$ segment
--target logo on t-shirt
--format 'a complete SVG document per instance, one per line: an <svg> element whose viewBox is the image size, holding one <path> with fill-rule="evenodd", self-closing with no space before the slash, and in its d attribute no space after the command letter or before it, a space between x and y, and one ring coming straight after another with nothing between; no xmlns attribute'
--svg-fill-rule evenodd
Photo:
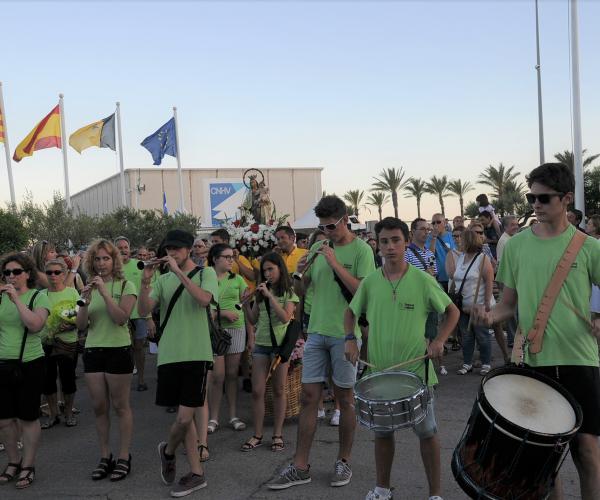
<svg viewBox="0 0 600 500"><path fill-rule="evenodd" d="M577 261L573 262L571 265L571 269L576 269L578 268L578 264Z"/></svg>
<svg viewBox="0 0 600 500"><path fill-rule="evenodd" d="M352 268L352 264L345 264L344 262L343 266L346 270L347 269L351 270Z"/></svg>
<svg viewBox="0 0 600 500"><path fill-rule="evenodd" d="M405 310L414 310L414 304L406 303L402 304L400 304L401 308Z"/></svg>

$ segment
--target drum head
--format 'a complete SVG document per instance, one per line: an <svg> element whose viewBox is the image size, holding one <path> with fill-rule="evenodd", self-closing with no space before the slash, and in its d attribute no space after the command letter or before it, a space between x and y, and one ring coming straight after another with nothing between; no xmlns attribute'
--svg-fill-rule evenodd
<svg viewBox="0 0 600 500"><path fill-rule="evenodd" d="M503 417L514 424L537 433L554 435L568 433L572 431L576 425L577 419L575 411L569 401L558 391L541 381L531 377L517 374L501 374L493 377L484 382L483 389L484 395L490 405Z"/></svg>
<svg viewBox="0 0 600 500"><path fill-rule="evenodd" d="M357 382L355 389L356 395L370 401L386 401L403 399L412 396L422 390L424 385L420 378L416 375L410 372L399 372L382 372L373 374L363 378Z"/></svg>

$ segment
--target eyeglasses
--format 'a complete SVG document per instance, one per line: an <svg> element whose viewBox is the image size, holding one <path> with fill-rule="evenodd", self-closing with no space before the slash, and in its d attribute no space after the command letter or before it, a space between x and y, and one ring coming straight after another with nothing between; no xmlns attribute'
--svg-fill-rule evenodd
<svg viewBox="0 0 600 500"><path fill-rule="evenodd" d="M417 230L429 232L433 230L432 229L428 227L423 227L415 229Z"/></svg>
<svg viewBox="0 0 600 500"><path fill-rule="evenodd" d="M454 239L459 239L463 236L460 234L456 234L452 235Z"/></svg>
<svg viewBox="0 0 600 500"><path fill-rule="evenodd" d="M47 276L51 276L53 275L58 276L62 274L64 272L61 270L46 270L45 273Z"/></svg>
<svg viewBox="0 0 600 500"><path fill-rule="evenodd" d="M25 270L21 268L16 268L14 269L4 269L3 272L3 276L7 277L11 275L11 274L15 276L20 276L23 272L24 274Z"/></svg>
<svg viewBox="0 0 600 500"><path fill-rule="evenodd" d="M532 205L535 204L536 200L543 204L549 204L552 198L557 196L562 200L565 194L563 193L545 193L536 195L532 193L528 193L524 196L526 196L527 202Z"/></svg>
<svg viewBox="0 0 600 500"><path fill-rule="evenodd" d="M444 222L440 220L434 220L433 219L432 224L441 224Z"/></svg>
<svg viewBox="0 0 600 500"><path fill-rule="evenodd" d="M223 258L229 261L233 261L234 260L234 256L232 255L221 255L218 257Z"/></svg>
<svg viewBox="0 0 600 500"><path fill-rule="evenodd" d="M194 248L205 248L205 245L193 245Z"/></svg>
<svg viewBox="0 0 600 500"><path fill-rule="evenodd" d="M339 223L343 220L344 216L342 216L337 222L323 225L324 224L320 224L317 226L319 230L323 231L327 230L330 231L334 231Z"/></svg>
<svg viewBox="0 0 600 500"><path fill-rule="evenodd" d="M474 231L476 230L472 231L479 235L483 235L485 233L482 231Z"/></svg>

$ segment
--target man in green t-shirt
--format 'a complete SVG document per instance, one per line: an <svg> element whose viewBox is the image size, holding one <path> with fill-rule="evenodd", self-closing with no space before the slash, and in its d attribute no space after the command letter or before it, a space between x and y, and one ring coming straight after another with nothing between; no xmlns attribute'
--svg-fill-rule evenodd
<svg viewBox="0 0 600 500"><path fill-rule="evenodd" d="M420 357L426 352L432 360L443 354L444 344L458 322L459 311L433 277L405 261L405 248L410 232L405 222L393 217L387 217L374 226L380 250L385 260L384 266L364 279L361 283L345 315L345 330L352 333L356 325L356 318L365 313L369 324L368 361L377 372ZM420 441L421 455L429 486L429 498L438 499L441 492L440 475L440 445L433 405L433 385L438 382L433 365L427 360L409 364L401 369L417 374L429 387L430 398L426 418L413 428ZM367 499L387 500L392 498L390 486L390 476L395 447L394 432L375 432L375 459L377 475L376 487L367 494ZM444 318L435 337L428 342L425 336L427 318L431 313L444 314ZM359 351L356 342L346 342L346 357L354 364L358 359Z"/></svg>
<svg viewBox="0 0 600 500"><path fill-rule="evenodd" d="M158 304L160 308L162 334L159 346L156 405L178 407L178 413L169 433L168 440L159 443L158 450L161 463L161 478L165 484L172 484L175 479L176 451L179 444L184 443L191 472L183 476L171 492L172 496L184 496L207 485L198 452L196 428L193 423L195 409L204 406L208 371L212 361L212 352L207 314L211 301L218 296L218 283L214 269L206 268L200 271L190 257L194 236L180 229L167 232L163 245L168 255L162 259L171 271L163 275L151 286L153 270L149 265L144 270L138 305L141 315L145 316ZM182 284L183 291L172 307L171 313L165 325L165 318L173 296Z"/></svg>
<svg viewBox="0 0 600 500"><path fill-rule="evenodd" d="M302 383L302 407L299 419L297 447L293 463L283 470L278 477L268 484L269 489L282 489L310 482L308 458L317 424L317 413L324 382L328 381L331 373L336 400L340 406L339 450L330 483L334 487L346 485L350 482L352 474L349 462L356 423L354 409L353 389L356 379L356 365L346 360L344 354L346 340L356 341L360 334L358 328L349 340L344 329L344 313L361 280L375 270L372 248L368 244L354 235L349 229L345 203L334 195L323 197L313 210L320 221L319 228L325 232L327 244L316 243L308 254L299 259L297 270L302 273L306 266L308 255L318 254L312 265L304 274L302 287L304 291L312 283L314 294L308 329L308 338L304 349Z"/></svg>
<svg viewBox="0 0 600 500"><path fill-rule="evenodd" d="M530 352L528 342L523 346L525 364L538 371L560 382L580 404L583 414L582 425L570 444L570 450L579 475L582 498L591 500L600 498L600 385L598 342L600 335L600 321L595 319L592 325L579 318L590 318L590 300L592 284L600 284L600 247L593 238L587 237L572 266L551 312L543 337L542 351L536 354ZM535 213L538 223L514 236L506 244L496 279L504 284L502 300L490 312L478 306L473 315L474 321L488 326L511 319L517 310L520 329L526 337L531 329L543 294L559 262L576 231L567 219L567 207L573 202L575 183L572 171L565 164L549 163L535 168L526 178L530 191L526 196ZM553 498L562 498L560 483L557 479ZM573 310L580 311L580 315L573 314Z"/></svg>

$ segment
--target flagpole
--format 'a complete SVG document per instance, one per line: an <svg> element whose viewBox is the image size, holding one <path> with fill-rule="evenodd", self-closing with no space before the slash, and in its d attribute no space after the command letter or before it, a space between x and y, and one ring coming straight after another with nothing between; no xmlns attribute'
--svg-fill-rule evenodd
<svg viewBox="0 0 600 500"><path fill-rule="evenodd" d="M0 82L0 117L2 120L4 137L3 141L4 145L6 159L8 176L10 193L11 199L11 204L16 207L16 201L14 187L14 183L13 179L11 158L10 151L7 128L6 116L3 97L2 82Z"/></svg>
<svg viewBox="0 0 600 500"><path fill-rule="evenodd" d="M573 153L574 165L575 187L575 205L583 214L583 219L585 222L584 176L583 175L581 125L580 91L579 66L578 16L577 5L576 0L570 0L571 12L571 65L572 75L573 137Z"/></svg>
<svg viewBox="0 0 600 500"><path fill-rule="evenodd" d="M181 163L181 155L180 150L179 135L177 113L177 108L173 106L174 121L175 129L177 154L176 154L178 169L179 187L180 201L179 206L179 210L181 213L185 213L184 194L182 174Z"/></svg>
<svg viewBox="0 0 600 500"><path fill-rule="evenodd" d="M540 51L539 32L538 2L538 0L535 0L536 37L536 43L537 61L536 65L537 79L538 101L538 110L539 132L539 144L540 164L545 164L544 141L543 121L542 100L541 71Z"/></svg>
<svg viewBox="0 0 600 500"><path fill-rule="evenodd" d="M67 134L66 133L65 118L64 109L64 105L63 98L64 96L61 92L59 95L59 108L61 128L61 146L63 154L64 179L65 185L65 198L68 210L71 208L71 204L69 187L68 168L67 152L66 141Z"/></svg>
<svg viewBox="0 0 600 500"><path fill-rule="evenodd" d="M124 168L123 154L122 143L122 130L121 125L120 106L120 102L116 102L116 113L117 125L118 143L119 153L120 171L121 193L122 203L125 208L127 205Z"/></svg>

